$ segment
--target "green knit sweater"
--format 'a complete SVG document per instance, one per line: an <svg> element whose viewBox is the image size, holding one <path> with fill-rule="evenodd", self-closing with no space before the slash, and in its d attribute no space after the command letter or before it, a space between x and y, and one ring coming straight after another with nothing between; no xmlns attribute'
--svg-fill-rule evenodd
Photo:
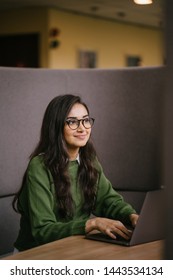
<svg viewBox="0 0 173 280"><path fill-rule="evenodd" d="M20 229L18 237L14 245L20 251L24 250L46 243L63 238L68 236L75 235L85 234L85 223L89 218L89 214L83 213L82 208L83 200L77 180L78 162L72 160L69 164L69 172L71 180L71 192L75 205L75 212L73 218L69 220L65 220L58 217L57 208L57 203L55 197L55 188L53 182L52 176L43 163L42 156L37 156L31 160L28 167L26 183L20 195L19 200L20 210L21 214ZM129 215L136 212L129 204L125 203L123 199L113 188L111 184L105 176L101 166L97 160L96 165L99 172L99 177L97 189L96 207L95 208L94 215L102 217L108 217L112 219L120 220L124 222L129 220Z"/></svg>

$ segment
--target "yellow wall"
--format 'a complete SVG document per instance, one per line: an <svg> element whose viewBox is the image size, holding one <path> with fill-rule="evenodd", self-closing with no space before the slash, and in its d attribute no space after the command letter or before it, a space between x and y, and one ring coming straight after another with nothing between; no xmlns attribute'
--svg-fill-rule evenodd
<svg viewBox="0 0 173 280"><path fill-rule="evenodd" d="M39 32L41 36L40 47L40 66L43 67L64 69L65 68L78 68L78 51L83 50L96 51L98 59L96 67L103 68L107 68L122 67L126 66L125 61L127 55L138 55L142 57L142 64L145 66L154 66L163 64L164 54L163 34L161 30L152 28L146 28L133 25L121 24L116 22L68 13L53 9L34 8L32 9L22 9L0 13L0 34L9 34L20 33ZM60 46L56 48L50 48L49 44L51 39L49 32L53 28L57 28L61 31L57 38L60 42Z"/></svg>
<svg viewBox="0 0 173 280"><path fill-rule="evenodd" d="M101 20L83 16L70 14L51 9L49 12L49 27L58 27L61 31L59 38L61 42L60 48L49 50L49 68L74 68L78 66L77 55L78 50L93 50L97 52L98 58L98 68L104 68L121 67L125 66L126 55L140 55L142 58L144 66L154 65L161 65L163 62L163 45L162 32L156 29L139 27L132 25L122 24L105 20Z"/></svg>

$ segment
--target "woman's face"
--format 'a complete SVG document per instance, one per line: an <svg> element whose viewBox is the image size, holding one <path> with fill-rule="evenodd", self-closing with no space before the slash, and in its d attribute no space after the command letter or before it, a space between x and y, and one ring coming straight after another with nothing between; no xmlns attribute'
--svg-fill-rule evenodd
<svg viewBox="0 0 173 280"><path fill-rule="evenodd" d="M64 137L67 147L69 154L73 151L74 152L75 151L78 153L80 147L84 147L89 139L91 132L91 128L84 128L85 123L87 127L89 115L85 107L85 106L79 103L75 103L77 104L74 104L68 115L66 119L68 123L65 123L64 130ZM80 122L79 126L76 128L78 124L77 120L85 120L83 125L81 121ZM71 126L73 129L69 128Z"/></svg>

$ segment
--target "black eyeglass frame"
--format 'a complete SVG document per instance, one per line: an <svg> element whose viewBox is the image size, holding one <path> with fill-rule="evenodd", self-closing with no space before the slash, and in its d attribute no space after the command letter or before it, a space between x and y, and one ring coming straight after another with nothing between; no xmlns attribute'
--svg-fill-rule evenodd
<svg viewBox="0 0 173 280"><path fill-rule="evenodd" d="M94 124L95 119L90 117L86 117L88 118L79 119L73 118L75 119L71 118L67 119L65 122L69 127L70 129L75 130L79 128L81 122L82 124L83 125L85 129L90 129ZM77 126L76 128L72 128L71 129L70 124L69 122L71 121L75 121L77 125ZM84 123L86 120L89 120L91 126L90 127L86 127Z"/></svg>

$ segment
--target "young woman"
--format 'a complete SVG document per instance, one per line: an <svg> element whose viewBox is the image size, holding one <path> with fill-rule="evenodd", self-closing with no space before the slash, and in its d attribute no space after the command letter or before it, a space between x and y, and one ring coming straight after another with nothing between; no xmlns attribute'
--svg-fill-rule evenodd
<svg viewBox="0 0 173 280"><path fill-rule="evenodd" d="M72 95L63 95L54 98L49 104L44 115L41 131L40 140L34 152L32 153L29 164L24 176L22 186L15 198L13 205L21 215L20 229L19 234L14 246L20 251L72 235L79 235L88 233L95 229L115 239L118 234L126 239L130 239L130 233L124 225L124 223L129 223L135 226L138 216L133 208L123 200L123 199L113 188L111 184L105 176L101 166L97 159L95 150L90 139L91 133L91 129L94 123L94 119L90 117L88 107L81 101L80 97ZM94 218L90 218L91 213L94 214Z"/></svg>

